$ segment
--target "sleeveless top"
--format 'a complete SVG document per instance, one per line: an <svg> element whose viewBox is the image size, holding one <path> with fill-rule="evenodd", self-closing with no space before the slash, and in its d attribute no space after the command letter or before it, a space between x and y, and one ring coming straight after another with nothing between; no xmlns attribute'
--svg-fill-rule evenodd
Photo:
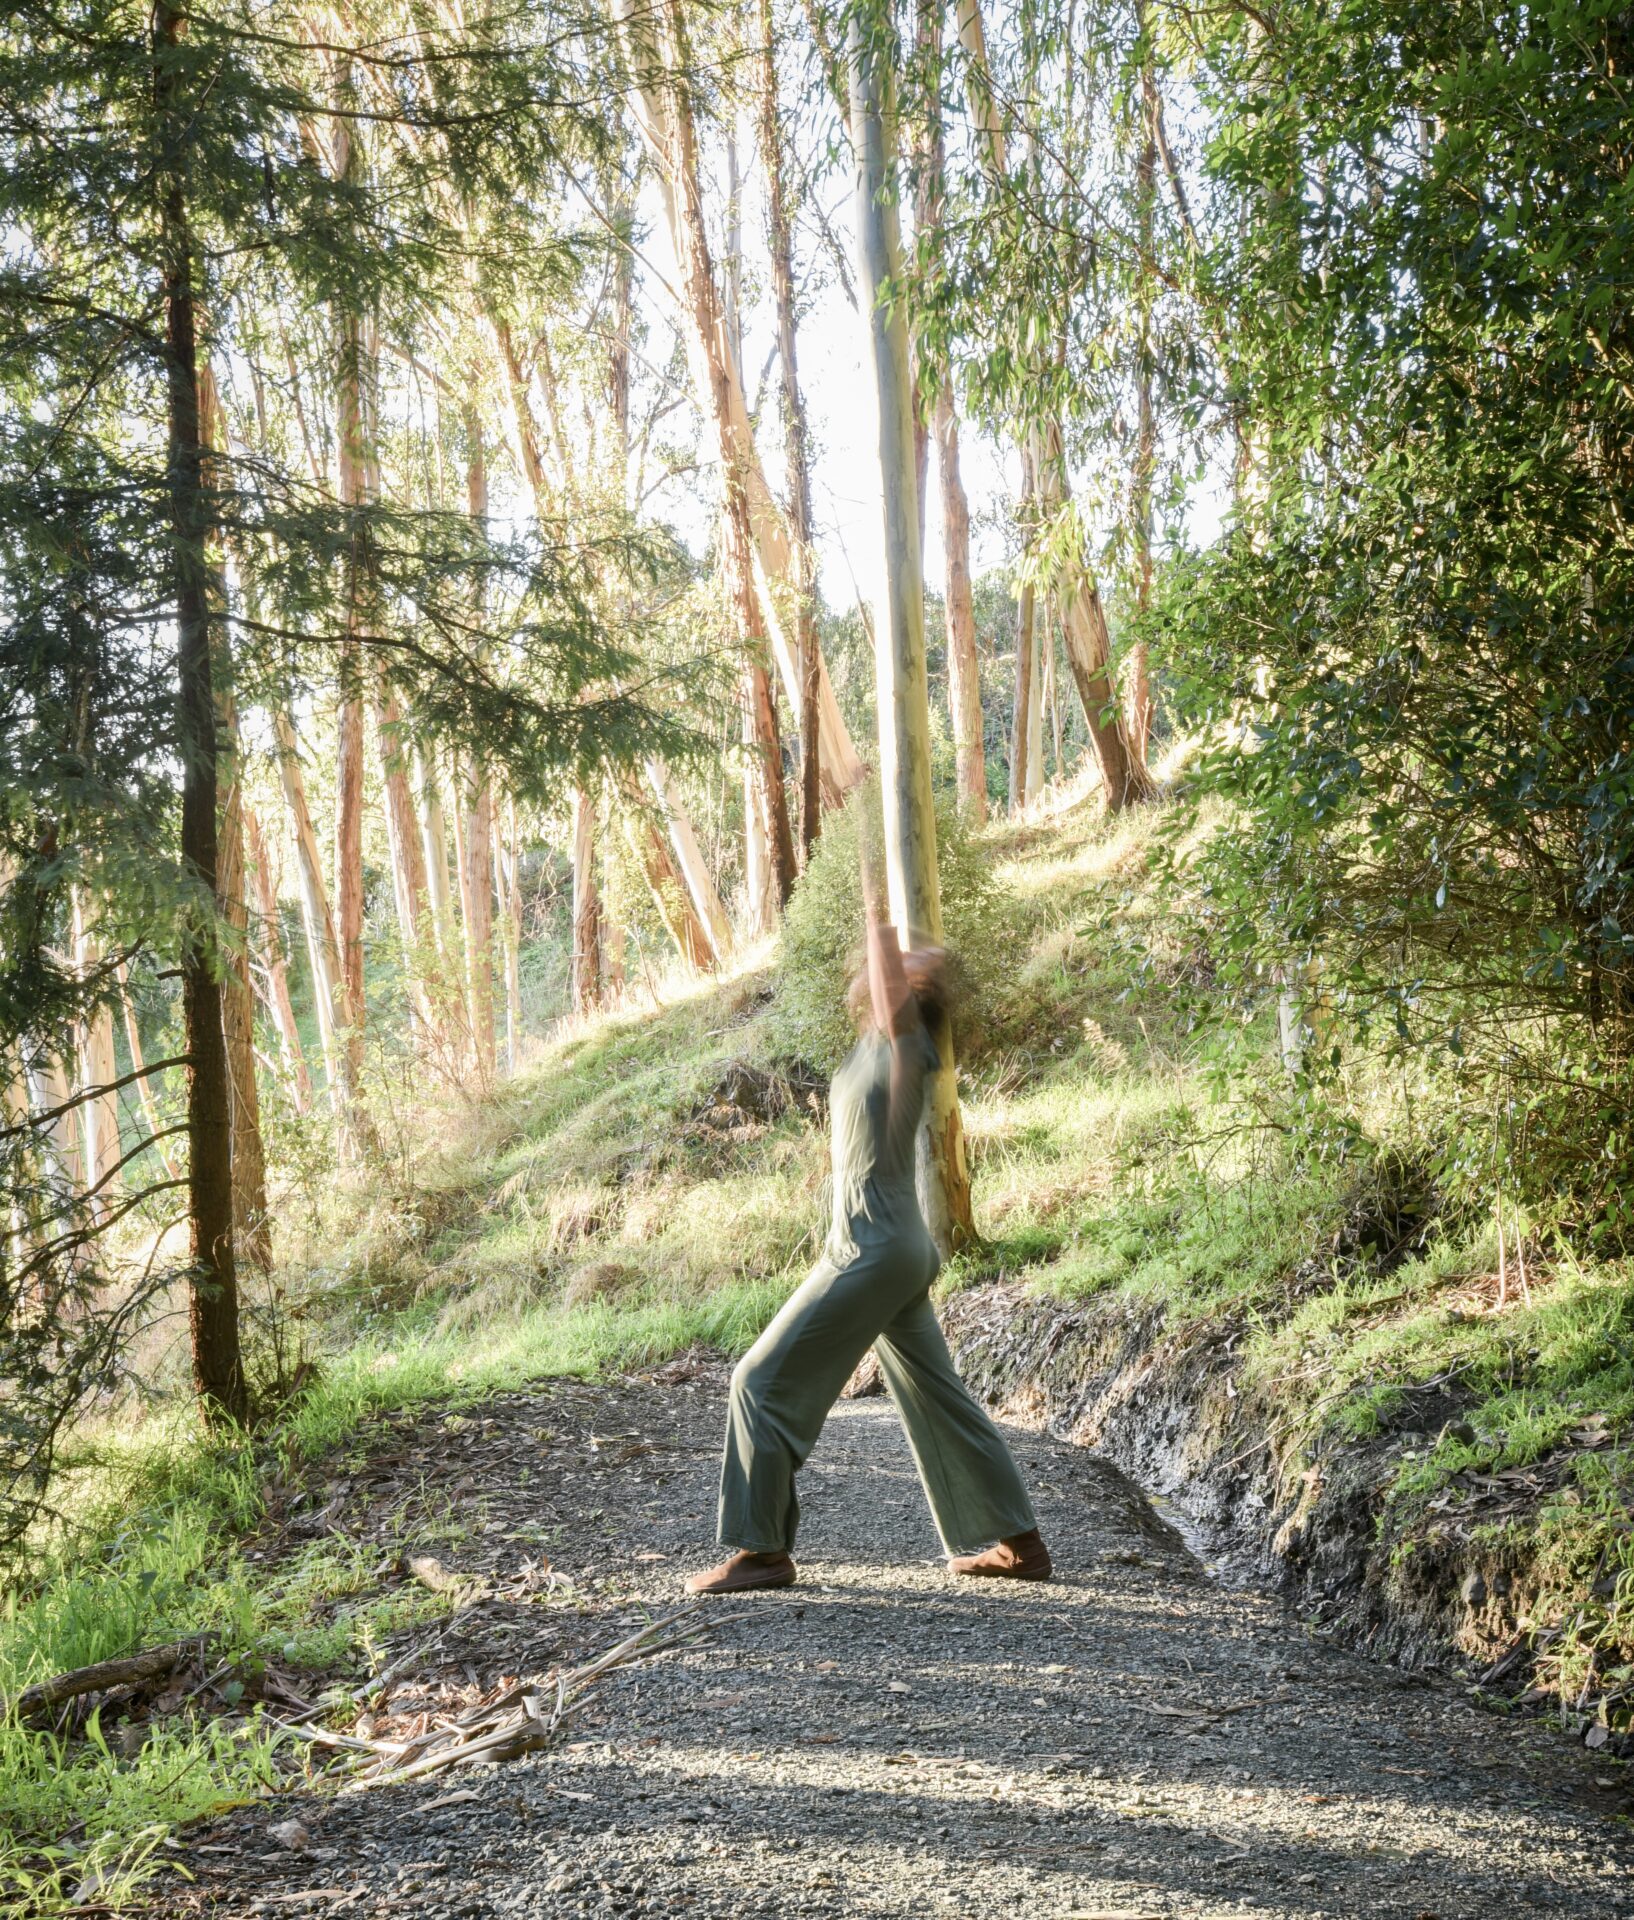
<svg viewBox="0 0 1634 1920"><path fill-rule="evenodd" d="M922 1023L891 1040L875 1032L862 1037L832 1079L830 1090L833 1213L824 1255L840 1266L855 1258L860 1248L908 1233L921 1242L927 1238L915 1188L916 1143L929 1078L940 1063L934 1044Z"/></svg>

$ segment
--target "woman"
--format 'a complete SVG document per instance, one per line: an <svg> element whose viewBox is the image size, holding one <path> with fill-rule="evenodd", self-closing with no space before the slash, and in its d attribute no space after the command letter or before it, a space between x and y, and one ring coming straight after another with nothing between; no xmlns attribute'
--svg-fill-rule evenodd
<svg viewBox="0 0 1634 1920"><path fill-rule="evenodd" d="M871 1344L901 1420L954 1574L1044 1581L1053 1570L1027 1494L1004 1440L958 1378L928 1296L939 1262L918 1205L914 1176L915 1148L928 1077L939 1063L924 1017L942 1007L943 971L939 953L899 950L896 935L869 910L868 965L852 984L850 1002L865 1031L830 1086L834 1220L821 1262L783 1307L732 1375L717 1532L730 1557L685 1583L699 1595L788 1586L797 1576L791 1553L799 1515L794 1482L846 1380Z"/></svg>

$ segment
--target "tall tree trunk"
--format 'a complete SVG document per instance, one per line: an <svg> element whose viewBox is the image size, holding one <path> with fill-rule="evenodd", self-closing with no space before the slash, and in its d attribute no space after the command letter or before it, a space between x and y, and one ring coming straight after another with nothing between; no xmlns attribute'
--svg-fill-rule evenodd
<svg viewBox="0 0 1634 1920"><path fill-rule="evenodd" d="M1036 652L1035 589L1029 580L1022 587L1017 603L1016 657L1008 795L1009 808L1013 813L1030 800L1037 779L1030 722L1034 708L1034 688Z"/></svg>
<svg viewBox="0 0 1634 1920"><path fill-rule="evenodd" d="M484 1085L492 1081L496 1065L493 963L493 810L492 789L482 768L473 768L460 837L460 885L466 940L467 991L471 1010L476 1069Z"/></svg>
<svg viewBox="0 0 1634 1920"><path fill-rule="evenodd" d="M774 931L779 915L776 872L761 789L762 766L755 724L755 693L748 674L741 691L741 729L744 751L742 788L744 828L744 935L752 941Z"/></svg>
<svg viewBox="0 0 1634 1920"><path fill-rule="evenodd" d="M268 852L257 815L246 802L242 808L248 858L254 878L259 921L257 932L267 979L267 1000L279 1035L281 1055L297 1112L307 1113L311 1102L311 1082L290 994L279 904L272 876Z"/></svg>
<svg viewBox="0 0 1634 1920"><path fill-rule="evenodd" d="M622 997L626 983L626 961L625 890L621 875L612 858L615 803L611 782L604 780L598 800L598 836L603 849L603 967L606 999L616 1005Z"/></svg>
<svg viewBox="0 0 1634 1920"><path fill-rule="evenodd" d="M217 959L217 783L213 642L208 606L207 543L211 514L206 494L200 426L192 239L185 187L190 150L191 103L181 97L177 49L186 32L187 15L170 0L154 0L153 94L158 134L167 381L167 490L173 547L179 705L178 747L182 773L181 856L194 896L182 934L180 960L187 1069L190 1238L190 1327L195 1386L207 1418L242 1423L249 1411L239 1338L237 1281L233 1235L229 1079Z"/></svg>
<svg viewBox="0 0 1634 1920"><path fill-rule="evenodd" d="M178 1165L169 1140L161 1137L165 1130L152 1083L145 1069L145 1054L134 1001L130 991L128 968L121 961L116 969L122 1017L132 1069L136 1076L135 1084L145 1123L167 1177L177 1177Z"/></svg>
<svg viewBox="0 0 1634 1920"><path fill-rule="evenodd" d="M1064 782L1066 771L1064 763L1063 735L1058 686L1056 630L1057 623L1053 603L1046 601L1046 615L1042 632L1042 698L1048 712L1053 750L1053 781L1058 785Z"/></svg>
<svg viewBox="0 0 1634 1920"><path fill-rule="evenodd" d="M705 284L696 273L698 252L708 261L691 108L685 77L689 65L678 5L669 0L662 12L667 53L659 55L654 28L655 13L633 0L609 0L624 35L627 57L635 83L633 102L642 131L658 162L658 181L676 257L681 264L683 317L698 395L713 426L723 476L736 476L751 530L752 582L784 692L793 710L802 711L803 683L797 647L789 633L782 608L801 605L803 576L789 528L775 502L756 451L739 366L730 349L712 273ZM819 656L818 729L824 803L837 804L858 780L862 769Z"/></svg>
<svg viewBox="0 0 1634 1920"><path fill-rule="evenodd" d="M1110 810L1151 796L1151 782L1125 735L1112 674L1110 637L1098 588L1080 534L1075 534L1061 559L1052 586L1061 611L1069 665L1086 717ZM991 83L980 0L958 0L958 31L966 53L971 110L990 169L1000 179L1008 170L1006 125ZM1058 525L1073 513L1060 417L1048 415L1027 435L1043 524Z"/></svg>
<svg viewBox="0 0 1634 1920"><path fill-rule="evenodd" d="M1152 500L1156 453L1152 327L1155 281L1153 260L1157 158L1156 88L1150 52L1143 56L1141 78L1145 132L1136 167L1138 262L1136 369L1138 419L1131 497L1131 510L1135 565L1135 607L1138 620L1149 610L1152 581ZM1146 766L1152 717L1148 640L1142 632L1130 650L1125 693L1126 728L1132 750Z"/></svg>
<svg viewBox="0 0 1634 1920"><path fill-rule="evenodd" d="M731 948L730 923L692 825L663 762L653 757L645 763L648 780L675 854L688 898L708 941L710 962L718 966Z"/></svg>
<svg viewBox="0 0 1634 1920"><path fill-rule="evenodd" d="M656 909L682 961L696 970L708 969L714 958L709 935L694 909L683 880L664 841L649 817L638 790L628 793L629 805L623 810L623 829L631 852L640 862Z"/></svg>
<svg viewBox="0 0 1634 1920"><path fill-rule="evenodd" d="M221 988L229 1071L232 1135L232 1168L235 1244L240 1256L267 1272L273 1261L254 1043L254 997L250 976L241 789L236 721L229 697L220 703L229 779L222 798L218 850L218 906L231 937Z"/></svg>
<svg viewBox="0 0 1634 1920"><path fill-rule="evenodd" d="M314 1003L332 1106L344 1126L346 1118L345 1067L339 1032L345 1021L338 943L316 837L306 797L297 741L290 719L282 709L274 709L273 716L282 786L294 841Z"/></svg>
<svg viewBox="0 0 1634 1920"><path fill-rule="evenodd" d="M35 1110L55 1114L39 1138L42 1185L45 1191L34 1221L42 1230L53 1220L65 1220L86 1186L86 1177L76 1110L72 1107L68 1076L60 1060L29 1050L25 1072L29 1105Z"/></svg>
<svg viewBox="0 0 1634 1920"><path fill-rule="evenodd" d="M936 399L935 428L943 509L943 534L947 568L945 612L950 704L956 755L956 775L959 794L973 821L983 824L988 816L983 711L981 701L970 561L969 508L960 467L958 427L950 383L944 374Z"/></svg>
<svg viewBox="0 0 1634 1920"><path fill-rule="evenodd" d="M876 643L877 702L887 881L891 914L904 945L941 944L941 916L935 823L931 789L928 687L923 620L923 584L914 478L913 406L906 321L900 308L881 304L885 288L900 283L894 115L890 82L877 47L866 43L859 20L852 16L848 53L852 144L856 156L860 280L865 302L878 405L886 552L886 617ZM921 1197L928 1229L945 1255L974 1238L969 1179L956 1085L951 1027L945 1012L935 1020L932 1034L942 1064L930 1081L921 1146Z"/></svg>
<svg viewBox="0 0 1634 1920"><path fill-rule="evenodd" d="M1045 648L1051 644L1048 601L1035 594L1032 627L1032 669L1027 722L1027 756L1028 774L1023 800L1029 805L1038 798L1043 788L1045 773L1044 732Z"/></svg>
<svg viewBox="0 0 1634 1920"><path fill-rule="evenodd" d="M958 424L950 376L943 356L932 355L933 369L916 368L916 481L922 551L927 444L922 410L927 379L934 379L933 425L938 457L946 570L944 609L951 723L956 754L956 783L961 803L977 823L985 822L987 811L984 729L981 705L970 562L969 507L961 473ZM944 212L945 141L941 110L943 0L916 0L918 49L926 70L927 116L920 133L915 212L918 244L923 251L941 247ZM927 357L922 339L912 342L916 364Z"/></svg>
<svg viewBox="0 0 1634 1920"><path fill-rule="evenodd" d="M792 893L797 870L782 764L782 750L775 700L766 666L756 647L746 667L741 688L747 715L746 736L751 774L751 802L765 864L760 920L763 930L776 919Z"/></svg>
<svg viewBox="0 0 1634 1920"><path fill-rule="evenodd" d="M220 547L211 554L207 583L219 663L217 698L219 818L217 912L229 935L221 987L231 1110L234 1243L241 1264L247 1259L264 1272L271 1270L272 1248L254 1039L254 1003L247 935L249 919L245 884L241 752L231 674L228 573ZM226 445L226 428L213 371L206 355L199 366L198 380L201 436L205 447L206 477L214 493Z"/></svg>
<svg viewBox="0 0 1634 1920"><path fill-rule="evenodd" d="M116 1194L121 1153L118 1096L110 1090L84 1100L78 1112L84 1142L82 1159L87 1190L95 1195L91 1210L100 1219ZM99 1001L81 1024L77 1041L79 1089L110 1088L117 1076L112 1011L105 1002ZM96 910L82 883L72 887L72 924L75 971L83 981L93 979L101 970L104 955L94 925Z"/></svg>
<svg viewBox="0 0 1634 1920"><path fill-rule="evenodd" d="M453 912L446 826L439 782L434 764L429 764L420 748L414 747L410 764L417 817L419 824L428 901L433 935L439 955L446 956L454 944Z"/></svg>
<svg viewBox="0 0 1634 1920"><path fill-rule="evenodd" d="M504 930L503 939L506 992L506 1026L507 1072L514 1074L519 1066L521 1029L520 954L522 927L520 872L521 845L515 799L507 800L504 833L499 843L504 851L501 898Z"/></svg>
<svg viewBox="0 0 1634 1920"><path fill-rule="evenodd" d="M381 764L389 854L392 866L394 901L411 1009L426 1041L437 1046L446 1039L425 979L425 946L432 937L427 915L427 879L420 823L408 781L409 754L404 743L402 712L378 662L372 674L373 710L378 751Z"/></svg>
<svg viewBox="0 0 1634 1920"><path fill-rule="evenodd" d="M808 861L820 829L821 761L818 739L822 664L816 624L808 427L798 373L792 228L783 169L784 138L778 100L777 48L772 0L760 0L761 56L760 142L766 180L768 237L776 311L789 517L798 589L794 615L795 648L800 684L798 702L794 704L800 730L801 855Z"/></svg>
<svg viewBox="0 0 1634 1920"><path fill-rule="evenodd" d="M362 850L364 797L363 644L373 594L367 513L373 501L376 352L372 318L358 301L347 300L336 314L339 345L337 384L338 497L353 517L344 565L345 636L340 647L337 734L335 884L336 931L340 950L343 1018L340 1038L348 1105L358 1104L363 1074L365 1014L364 895ZM365 164L359 129L351 118L339 114L333 124L335 170L342 183L356 186L364 178ZM343 62L339 92L343 102L351 102L354 90L349 62Z"/></svg>
<svg viewBox="0 0 1634 1920"><path fill-rule="evenodd" d="M571 796L572 830L572 986L574 1010L581 1014L597 1009L602 1000L602 911L596 871L596 804L594 796L582 786L576 785Z"/></svg>
<svg viewBox="0 0 1634 1920"><path fill-rule="evenodd" d="M493 795L487 769L478 763L471 768L462 832L459 836L461 900L466 942L466 984L476 1067L480 1080L491 1083L495 1069L493 961ZM484 436L473 398L465 418L468 447L467 512L479 532L486 532L488 509L488 488ZM474 615L480 623L485 612L479 596ZM538 477L533 475L534 498L538 503Z"/></svg>

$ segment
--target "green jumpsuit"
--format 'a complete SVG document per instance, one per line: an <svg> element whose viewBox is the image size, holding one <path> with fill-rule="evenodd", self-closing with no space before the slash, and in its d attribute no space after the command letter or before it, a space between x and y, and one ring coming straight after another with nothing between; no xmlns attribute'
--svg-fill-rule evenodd
<svg viewBox="0 0 1634 1920"><path fill-rule="evenodd" d="M928 1076L938 1064L933 1044L922 1023L892 1041L874 1034L861 1040L834 1077L830 1091L834 1217L822 1257L736 1368L732 1377L719 1504L719 1540L728 1548L767 1553L792 1549L799 1519L794 1482L846 1381L871 1344L876 1348L883 1377L906 1432L944 1547L951 1554L972 1553L1035 1527L1034 1511L1008 1449L955 1370L928 1295L940 1262L919 1208L914 1181L915 1146Z"/></svg>

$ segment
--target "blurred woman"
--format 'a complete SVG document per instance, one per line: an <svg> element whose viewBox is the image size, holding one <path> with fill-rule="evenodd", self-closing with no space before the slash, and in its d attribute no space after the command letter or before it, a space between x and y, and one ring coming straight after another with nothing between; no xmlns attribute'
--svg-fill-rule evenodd
<svg viewBox="0 0 1634 1920"><path fill-rule="evenodd" d="M940 1261L921 1214L915 1186L915 1148L929 1078L939 1063L926 1018L945 1006L946 960L936 949L901 951L894 930L882 924L869 902L867 965L852 983L849 1000L862 1032L830 1086L834 1215L822 1258L734 1371L719 1500L718 1540L732 1552L721 1564L686 1581L688 1592L704 1594L787 1586L797 1578L792 1551L799 1515L794 1482L850 1374L871 1345L907 1436L952 1572L974 1576L1045 1581L1053 1570L1026 1491L1002 1437L958 1377L928 1295Z"/></svg>

